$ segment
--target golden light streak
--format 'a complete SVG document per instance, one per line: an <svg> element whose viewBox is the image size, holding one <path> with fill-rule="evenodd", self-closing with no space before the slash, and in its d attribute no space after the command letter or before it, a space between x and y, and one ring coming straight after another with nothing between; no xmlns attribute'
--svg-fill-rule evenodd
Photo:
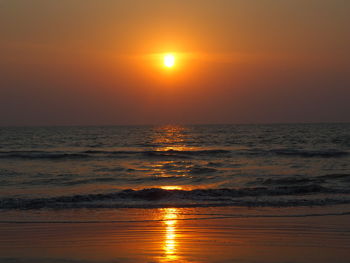
<svg viewBox="0 0 350 263"><path fill-rule="evenodd" d="M183 187L175 185L171 185L167 186L161 186L161 189L168 190L182 190L183 188Z"/></svg>
<svg viewBox="0 0 350 263"><path fill-rule="evenodd" d="M177 252L177 242L176 238L177 238L176 230L177 216L177 212L178 212L176 208L165 208L164 210L163 208L164 216L164 223L166 227L165 232L164 246L163 247L165 254L164 261L162 262L168 262L175 261L178 259Z"/></svg>

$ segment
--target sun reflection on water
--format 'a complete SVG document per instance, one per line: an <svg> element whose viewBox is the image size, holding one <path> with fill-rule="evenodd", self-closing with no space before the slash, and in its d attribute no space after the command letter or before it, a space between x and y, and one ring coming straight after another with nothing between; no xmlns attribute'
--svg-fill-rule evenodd
<svg viewBox="0 0 350 263"><path fill-rule="evenodd" d="M154 129L154 133L152 143L156 146L152 149L157 152L162 152L164 159L158 160L153 162L151 171L153 176L165 178L186 177L187 175L187 168L188 164L183 160L179 160L175 158L177 157L172 158L174 154L179 153L177 152L189 151L193 149L185 144L186 130L184 127L175 125L168 125L166 126L158 127ZM163 185L156 186L163 189L168 190L181 190L184 188L179 185L173 185Z"/></svg>
<svg viewBox="0 0 350 263"><path fill-rule="evenodd" d="M168 150L173 149L178 147L176 146L183 146L184 140L184 134L185 128L180 126L176 126L168 125L170 126L157 127L155 130L153 143L157 145L159 145L163 147L158 149L160 150L164 150L164 146L165 147L169 146Z"/></svg>
<svg viewBox="0 0 350 263"><path fill-rule="evenodd" d="M174 185L171 185L167 186L162 186L159 188L166 190L181 190L184 188L181 186Z"/></svg>
<svg viewBox="0 0 350 263"><path fill-rule="evenodd" d="M178 212L176 208L163 208L162 211L164 215L163 220L164 218L165 229L164 246L163 244L164 256L161 262L170 262L178 260L177 249L178 246L176 229L177 221L177 214Z"/></svg>
<svg viewBox="0 0 350 263"><path fill-rule="evenodd" d="M162 244L163 255L160 259L160 262L179 262L180 260L178 253L178 247L179 247L177 230L178 216L179 212L177 208L165 208L160 210L162 216L164 227L164 237ZM178 152L191 150L185 143L185 128L180 126L174 126L170 125L168 126L158 127L154 133L153 144L156 145L154 149L155 151L168 152L170 158L173 151ZM162 161L154 163L153 168L153 173L156 173L160 177L164 177L185 176L185 171L183 164L179 164L177 160L162 160ZM184 187L177 185L169 185L160 186L160 188L167 190L180 190Z"/></svg>

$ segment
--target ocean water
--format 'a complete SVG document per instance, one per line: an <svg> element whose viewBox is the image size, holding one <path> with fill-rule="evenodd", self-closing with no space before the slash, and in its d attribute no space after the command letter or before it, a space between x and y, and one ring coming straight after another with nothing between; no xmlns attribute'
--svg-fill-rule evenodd
<svg viewBox="0 0 350 263"><path fill-rule="evenodd" d="M74 127L0 127L0 211L43 210L47 209L126 208L207 207L327 207L350 204L350 124L290 124L256 125L148 126Z"/></svg>

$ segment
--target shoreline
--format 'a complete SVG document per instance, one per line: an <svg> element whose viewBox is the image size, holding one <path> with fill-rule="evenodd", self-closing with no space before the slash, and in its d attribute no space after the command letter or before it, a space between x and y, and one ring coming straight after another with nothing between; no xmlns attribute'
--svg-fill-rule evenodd
<svg viewBox="0 0 350 263"><path fill-rule="evenodd" d="M244 263L266 262L315 262L322 263L330 262L345 263L350 256L350 215L332 215L297 217L293 216L269 217L254 217L236 218L224 216L217 218L213 217L228 211L224 209L190 209L185 211L175 208L156 209L108 211L121 219L139 219L139 221L99 222L73 222L0 223L0 263L7 263L55 263L62 262L66 263L99 262L105 263L128 262L240 262ZM246 209L247 213L257 212ZM67 216L67 211L61 211ZM101 217L107 216L101 212ZM71 214L72 219L77 215ZM211 216L205 215L206 211Z"/></svg>

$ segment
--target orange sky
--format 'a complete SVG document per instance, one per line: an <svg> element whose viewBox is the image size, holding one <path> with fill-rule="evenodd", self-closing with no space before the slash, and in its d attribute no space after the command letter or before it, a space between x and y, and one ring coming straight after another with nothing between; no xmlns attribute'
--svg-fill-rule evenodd
<svg viewBox="0 0 350 263"><path fill-rule="evenodd" d="M36 0L0 0L0 125L150 124L167 123L241 123L350 121L348 97L350 97L350 2L341 0L243 1L217 0L162 1L62 0L58 1ZM176 66L170 70L163 67L162 53L173 52L176 56Z"/></svg>

